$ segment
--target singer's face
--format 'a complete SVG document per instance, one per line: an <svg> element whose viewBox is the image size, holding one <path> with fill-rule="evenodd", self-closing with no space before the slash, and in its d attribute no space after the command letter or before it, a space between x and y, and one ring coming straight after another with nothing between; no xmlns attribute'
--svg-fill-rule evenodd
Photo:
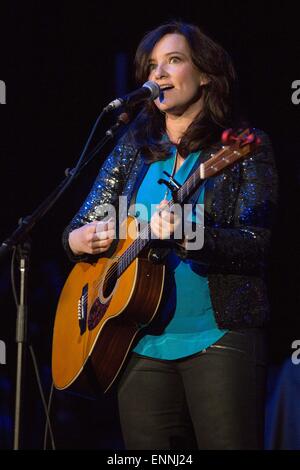
<svg viewBox="0 0 300 470"><path fill-rule="evenodd" d="M202 108L201 95L201 86L208 82L207 81L192 61L191 52L187 41L183 35L175 33L166 35L156 43L149 58L149 80L156 81L162 90L160 97L155 100L156 106L162 111L168 114L181 115L188 113L198 114ZM163 90L166 85L170 85L170 89Z"/></svg>

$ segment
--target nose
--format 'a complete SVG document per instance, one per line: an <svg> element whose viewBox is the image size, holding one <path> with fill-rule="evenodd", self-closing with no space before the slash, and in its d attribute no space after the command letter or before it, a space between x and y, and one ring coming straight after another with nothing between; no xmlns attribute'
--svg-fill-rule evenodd
<svg viewBox="0 0 300 470"><path fill-rule="evenodd" d="M164 64L158 64L156 68L155 69L154 74L154 78L157 80L167 76L168 74L164 66Z"/></svg>

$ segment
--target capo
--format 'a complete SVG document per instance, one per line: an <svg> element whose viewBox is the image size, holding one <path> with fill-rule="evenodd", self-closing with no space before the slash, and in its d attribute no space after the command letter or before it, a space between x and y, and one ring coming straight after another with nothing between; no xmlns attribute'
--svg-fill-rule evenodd
<svg viewBox="0 0 300 470"><path fill-rule="evenodd" d="M181 187L181 186L168 172L164 171L162 172L167 175L169 177L169 181L168 181L164 179L160 179L158 180L158 184L164 184L168 187L171 192L174 202L176 199L176 193Z"/></svg>

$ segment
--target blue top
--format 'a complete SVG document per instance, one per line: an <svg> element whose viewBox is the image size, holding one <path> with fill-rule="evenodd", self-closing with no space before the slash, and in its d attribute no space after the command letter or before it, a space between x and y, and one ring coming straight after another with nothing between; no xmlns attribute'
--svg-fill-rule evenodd
<svg viewBox="0 0 300 470"><path fill-rule="evenodd" d="M164 295L157 318L148 334L141 338L133 350L139 354L159 359L174 360L194 354L210 346L224 335L227 330L220 330L216 324L209 291L207 275L204 266L190 260L181 260L172 250L166 260L168 278L166 284L167 295ZM137 192L135 211L140 219L149 221L153 213L157 210L156 206L165 198L166 186L156 183L161 178L166 179L162 171L166 171L171 174L176 154L175 147L166 160L158 161L151 164ZM174 176L178 183L183 184L201 153L195 151L188 156ZM204 204L204 184L198 197L197 204ZM198 221L194 210L190 217L194 221Z"/></svg>

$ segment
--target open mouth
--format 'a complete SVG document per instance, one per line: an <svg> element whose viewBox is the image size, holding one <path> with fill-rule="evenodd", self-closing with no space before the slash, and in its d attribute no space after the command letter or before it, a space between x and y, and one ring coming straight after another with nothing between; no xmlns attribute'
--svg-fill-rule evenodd
<svg viewBox="0 0 300 470"><path fill-rule="evenodd" d="M164 94L170 90L171 90L175 87L171 85L168 85L160 87L160 92L159 99L161 103L164 99Z"/></svg>
<svg viewBox="0 0 300 470"><path fill-rule="evenodd" d="M172 85L163 85L165 86L161 86L160 89L161 92L164 92L174 88L174 86Z"/></svg>

